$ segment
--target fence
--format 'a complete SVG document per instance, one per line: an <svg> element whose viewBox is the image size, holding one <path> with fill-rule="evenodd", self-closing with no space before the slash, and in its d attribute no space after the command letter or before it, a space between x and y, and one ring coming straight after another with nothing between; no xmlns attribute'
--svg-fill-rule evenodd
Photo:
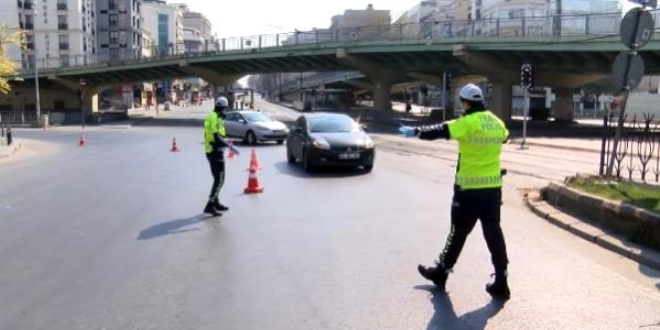
<svg viewBox="0 0 660 330"><path fill-rule="evenodd" d="M30 126L38 124L38 121L36 111L0 111L0 126Z"/></svg>
<svg viewBox="0 0 660 330"><path fill-rule="evenodd" d="M653 114L645 114L641 116L634 114L631 122L627 122L622 132L622 137L617 149L617 153L614 156L614 169L613 174L620 179L638 180L660 182L660 121L654 121L655 117ZM615 131L617 124L616 118L605 116L601 152L600 175L604 175L610 160Z"/></svg>

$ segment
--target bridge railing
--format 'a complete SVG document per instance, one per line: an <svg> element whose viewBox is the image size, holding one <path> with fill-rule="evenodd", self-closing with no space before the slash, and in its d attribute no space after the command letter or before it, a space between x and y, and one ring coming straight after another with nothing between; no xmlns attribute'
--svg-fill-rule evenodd
<svg viewBox="0 0 660 330"><path fill-rule="evenodd" d="M101 66L115 66L209 55L230 52L251 51L255 49L268 49L301 46L335 44L352 44L362 42L412 42L424 40L428 42L451 42L458 38L481 40L492 37L507 38L556 36L584 36L617 35L622 17L620 13L595 14L489 19L466 21L438 21L418 23L365 26L353 28L325 29L318 29L311 31L298 31L291 33L224 38L208 45L203 50L186 51L184 44L170 44L165 47L157 46L138 52L132 50L116 53L111 57L107 54L94 54L65 56L57 58L42 58L35 61L39 68L52 69L74 67ZM24 68L24 73L31 73L35 63L16 63L19 69ZM660 28L660 11L652 11L656 24L656 28Z"/></svg>

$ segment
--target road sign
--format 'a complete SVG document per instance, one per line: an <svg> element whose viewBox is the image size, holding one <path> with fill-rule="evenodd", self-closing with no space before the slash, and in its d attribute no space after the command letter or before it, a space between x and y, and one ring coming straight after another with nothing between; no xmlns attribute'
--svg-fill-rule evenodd
<svg viewBox="0 0 660 330"><path fill-rule="evenodd" d="M631 90L637 87L644 75L645 67L644 62L640 55L636 54L632 55L630 51L622 51L617 57L614 64L612 74L612 82L615 88L619 90L626 88ZM628 65L628 61L630 61L630 66L626 76L626 69Z"/></svg>
<svg viewBox="0 0 660 330"><path fill-rule="evenodd" d="M638 49L644 47L650 40L654 31L654 21L652 16L649 12L639 8L633 8L624 17L621 23L620 30L621 41L627 47L633 49L635 44ZM638 21L638 16L639 18L639 24Z"/></svg>
<svg viewBox="0 0 660 330"><path fill-rule="evenodd" d="M646 5L647 7L656 8L657 6L657 0L628 0L628 2L629 2L641 5Z"/></svg>

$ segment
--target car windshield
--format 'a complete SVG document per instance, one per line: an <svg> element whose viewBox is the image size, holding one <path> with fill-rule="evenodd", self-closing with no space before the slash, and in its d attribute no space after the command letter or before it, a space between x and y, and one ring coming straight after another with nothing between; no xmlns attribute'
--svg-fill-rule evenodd
<svg viewBox="0 0 660 330"><path fill-rule="evenodd" d="M255 112L253 113L244 113L243 115L246 119L247 121L252 122L271 122L272 120L271 118L264 114L259 112Z"/></svg>
<svg viewBox="0 0 660 330"><path fill-rule="evenodd" d="M310 120L310 133L330 133L359 132L359 127L352 119L343 117L324 117L320 118L315 118Z"/></svg>

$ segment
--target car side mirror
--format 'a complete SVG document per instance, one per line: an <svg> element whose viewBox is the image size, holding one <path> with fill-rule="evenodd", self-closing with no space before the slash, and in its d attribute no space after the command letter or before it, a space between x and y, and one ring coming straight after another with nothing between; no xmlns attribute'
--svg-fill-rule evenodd
<svg viewBox="0 0 660 330"><path fill-rule="evenodd" d="M246 120L242 119L239 119L238 121L243 124L247 124Z"/></svg>

